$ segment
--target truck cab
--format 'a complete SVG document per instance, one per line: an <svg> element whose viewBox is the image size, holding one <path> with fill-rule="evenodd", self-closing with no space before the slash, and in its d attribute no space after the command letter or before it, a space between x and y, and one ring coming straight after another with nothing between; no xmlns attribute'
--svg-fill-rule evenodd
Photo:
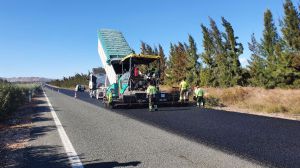
<svg viewBox="0 0 300 168"><path fill-rule="evenodd" d="M107 87L107 82L106 75L104 74L92 74L92 72L89 76L89 93L91 98L102 99L104 98L106 93Z"/></svg>

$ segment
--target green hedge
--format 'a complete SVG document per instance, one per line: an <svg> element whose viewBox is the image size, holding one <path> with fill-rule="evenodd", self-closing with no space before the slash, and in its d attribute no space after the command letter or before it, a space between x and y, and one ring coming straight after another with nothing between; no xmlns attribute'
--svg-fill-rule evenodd
<svg viewBox="0 0 300 168"><path fill-rule="evenodd" d="M0 85L0 118L2 118L9 115L10 113L15 111L16 110L21 106L28 102L29 93L33 94L31 95L33 96L40 86L36 84L17 84L3 83L1 84Z"/></svg>

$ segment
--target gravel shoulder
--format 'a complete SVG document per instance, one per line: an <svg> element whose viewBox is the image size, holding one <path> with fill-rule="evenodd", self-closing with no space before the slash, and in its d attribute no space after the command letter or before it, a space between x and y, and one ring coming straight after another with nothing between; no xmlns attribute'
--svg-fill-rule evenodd
<svg viewBox="0 0 300 168"><path fill-rule="evenodd" d="M32 125L30 129L30 138L27 146L24 153L24 164L23 162L24 167L38 167L49 168L56 167L54 168L66 167L70 167L69 161L60 138L49 107L47 102L43 94L39 96L41 97L36 98L35 103L34 112L31 118Z"/></svg>
<svg viewBox="0 0 300 168"><path fill-rule="evenodd" d="M31 117L33 113L34 109L34 104L32 103L33 104L28 104L23 106L15 112L14 112L12 116L8 117L5 121L1 121L0 128L0 156L1 160L0 163L0 167L22 167L23 165L24 152L30 138L30 129L32 125L31 121Z"/></svg>

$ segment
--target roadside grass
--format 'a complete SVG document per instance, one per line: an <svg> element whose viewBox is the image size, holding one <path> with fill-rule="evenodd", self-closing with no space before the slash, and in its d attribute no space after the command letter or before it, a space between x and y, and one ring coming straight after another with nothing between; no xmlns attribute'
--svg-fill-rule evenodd
<svg viewBox="0 0 300 168"><path fill-rule="evenodd" d="M245 109L250 110L256 112L277 113L281 113L300 114L300 89L283 89L279 88L271 89L267 89L256 87L242 87L220 88L214 88L208 87L210 88L204 88L206 95L205 93L206 100L206 104L211 107L224 107ZM170 91L173 89L169 86L162 85L160 89L166 91Z"/></svg>
<svg viewBox="0 0 300 168"><path fill-rule="evenodd" d="M215 105L221 106L219 105L224 105L228 107L233 107L249 109L256 111L262 112L273 113L285 113L300 114L300 89L278 89L280 88L272 89L267 89L251 87L233 87L231 88L206 88L207 96L209 98L215 98L220 100L220 103Z"/></svg>

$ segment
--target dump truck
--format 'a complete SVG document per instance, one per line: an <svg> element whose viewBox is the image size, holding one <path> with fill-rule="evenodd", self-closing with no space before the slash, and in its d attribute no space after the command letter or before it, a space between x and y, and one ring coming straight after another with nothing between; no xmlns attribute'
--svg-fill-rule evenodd
<svg viewBox="0 0 300 168"><path fill-rule="evenodd" d="M107 78L105 74L101 74L91 73L89 76L89 94L91 98L102 99L102 101L105 96L107 88Z"/></svg>
<svg viewBox="0 0 300 168"><path fill-rule="evenodd" d="M106 73L107 79L109 84L104 98L104 103L109 107L113 108L117 106L126 105L130 106L143 105L148 103L146 91L149 81L154 81L156 86L159 91L157 97L158 104L174 104L178 103L179 99L179 91L169 92L164 92L160 91L160 73L159 68L160 60L160 56L152 55L134 54L132 49L129 46L124 37L122 33L118 31L109 29L102 29L98 31L98 52L102 63Z"/></svg>

